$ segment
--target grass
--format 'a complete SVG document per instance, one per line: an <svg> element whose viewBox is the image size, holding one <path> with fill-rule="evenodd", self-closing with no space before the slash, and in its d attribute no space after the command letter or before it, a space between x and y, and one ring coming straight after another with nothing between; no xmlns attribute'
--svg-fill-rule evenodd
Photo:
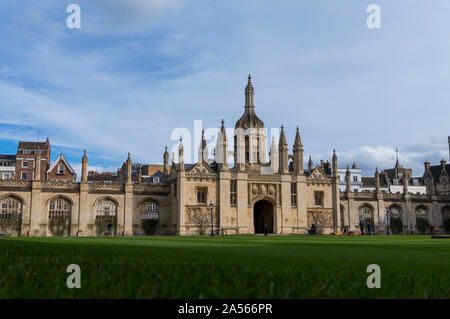
<svg viewBox="0 0 450 319"><path fill-rule="evenodd" d="M0 298L450 298L450 239L432 239L428 236L378 236L356 237L322 236L231 236L227 237L183 237L84 238L0 238ZM81 268L81 289L67 289L66 284L68 264L78 264ZM378 264L381 268L381 289L369 289L366 285L368 274L365 270L369 264Z"/></svg>

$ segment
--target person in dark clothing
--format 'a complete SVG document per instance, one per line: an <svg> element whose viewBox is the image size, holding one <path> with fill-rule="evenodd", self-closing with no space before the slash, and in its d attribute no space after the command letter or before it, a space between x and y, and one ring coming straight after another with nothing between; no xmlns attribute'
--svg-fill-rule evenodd
<svg viewBox="0 0 450 319"><path fill-rule="evenodd" d="M363 235L364 233L364 225L362 221L363 220L360 220L359 225L361 234Z"/></svg>
<svg viewBox="0 0 450 319"><path fill-rule="evenodd" d="M268 227L267 223L264 223L264 233L266 237L268 234Z"/></svg>
<svg viewBox="0 0 450 319"><path fill-rule="evenodd" d="M371 235L372 233L372 228L371 230L372 226L370 222L368 222L367 225L368 235Z"/></svg>
<svg viewBox="0 0 450 319"><path fill-rule="evenodd" d="M111 231L112 225L111 221L108 221L107 225L105 226L107 226L107 230L108 236L111 236Z"/></svg>

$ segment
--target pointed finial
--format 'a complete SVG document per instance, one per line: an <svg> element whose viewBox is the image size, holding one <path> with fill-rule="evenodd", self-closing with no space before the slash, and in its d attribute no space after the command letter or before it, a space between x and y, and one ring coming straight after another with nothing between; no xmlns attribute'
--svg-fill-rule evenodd
<svg viewBox="0 0 450 319"><path fill-rule="evenodd" d="M251 82L251 74L249 74L248 77L248 81Z"/></svg>
<svg viewBox="0 0 450 319"><path fill-rule="evenodd" d="M165 153L168 153L168 148L169 147L165 146Z"/></svg>
<svg viewBox="0 0 450 319"><path fill-rule="evenodd" d="M204 128L202 131L202 137L201 146L202 150L205 149L206 145L206 141L205 139Z"/></svg>
<svg viewBox="0 0 450 319"><path fill-rule="evenodd" d="M281 125L281 129L279 143L281 145L287 145L287 144L284 131L284 127L285 126Z"/></svg>
<svg viewBox="0 0 450 319"><path fill-rule="evenodd" d="M86 156L86 150L84 150L84 156Z"/></svg>

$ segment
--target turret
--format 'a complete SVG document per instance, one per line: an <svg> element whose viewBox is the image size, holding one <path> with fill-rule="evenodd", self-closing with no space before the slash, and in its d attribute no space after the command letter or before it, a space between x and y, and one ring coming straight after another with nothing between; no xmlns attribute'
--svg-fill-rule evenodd
<svg viewBox="0 0 450 319"><path fill-rule="evenodd" d="M351 176L349 168L349 167L347 164L346 177L345 175L346 181L346 192L350 192L352 191L351 188Z"/></svg>
<svg viewBox="0 0 450 319"><path fill-rule="evenodd" d="M202 130L202 134L201 141L198 151L198 160L199 162L203 161L207 162L208 160L208 150L204 133L204 130Z"/></svg>
<svg viewBox="0 0 450 319"><path fill-rule="evenodd" d="M248 78L248 82L245 91L245 107L254 107L254 89L251 80L251 76L249 73Z"/></svg>
<svg viewBox="0 0 450 319"><path fill-rule="evenodd" d="M279 156L277 148L275 141L274 136L272 136L272 141L271 145L270 154L271 168L273 169L273 173L275 173L279 171Z"/></svg>
<svg viewBox="0 0 450 319"><path fill-rule="evenodd" d="M403 192L404 194L408 194L408 176L405 174L403 177Z"/></svg>
<svg viewBox="0 0 450 319"><path fill-rule="evenodd" d="M130 153L128 153L128 157L126 162L127 172L127 183L130 184L132 183L132 162L130 157Z"/></svg>
<svg viewBox="0 0 450 319"><path fill-rule="evenodd" d="M338 167L337 156L335 150L333 150L332 163L333 179L334 177L337 181L338 179Z"/></svg>
<svg viewBox="0 0 450 319"><path fill-rule="evenodd" d="M380 176L378 170L378 168L376 168L375 177L375 185L376 193L380 193L381 192L380 183Z"/></svg>
<svg viewBox="0 0 450 319"><path fill-rule="evenodd" d="M84 154L82 158L82 171L81 182L86 183L88 179L87 172L87 168L88 160L86 154L86 150L84 150Z"/></svg>
<svg viewBox="0 0 450 319"><path fill-rule="evenodd" d="M224 170L228 169L228 154L227 143L226 130L224 124L224 120L222 119L220 132L218 133L215 152L215 159L217 164L218 162L219 170Z"/></svg>
<svg viewBox="0 0 450 319"><path fill-rule="evenodd" d="M184 148L182 143L182 139L180 137L180 141L178 151L178 158L179 166L180 170L184 170L185 166L184 165Z"/></svg>
<svg viewBox="0 0 450 319"><path fill-rule="evenodd" d="M34 179L36 181L41 180L41 161L40 150L38 146L36 157L35 155L35 162Z"/></svg>
<svg viewBox="0 0 450 319"><path fill-rule="evenodd" d="M297 126L296 130L296 134L295 138L293 152L294 150L294 171L298 174L302 174L304 173L303 154L303 147L300 136L299 129Z"/></svg>
<svg viewBox="0 0 450 319"><path fill-rule="evenodd" d="M164 175L168 175L169 167L169 155L167 146L166 145L165 150L163 157L163 162L164 166L163 171Z"/></svg>
<svg viewBox="0 0 450 319"><path fill-rule="evenodd" d="M288 161L288 146L287 144L283 126L282 124L281 129L279 143L279 172L282 173L287 173L289 172Z"/></svg>
<svg viewBox="0 0 450 319"><path fill-rule="evenodd" d="M311 172L312 172L313 168L313 163L311 155L309 156L308 167L308 171Z"/></svg>

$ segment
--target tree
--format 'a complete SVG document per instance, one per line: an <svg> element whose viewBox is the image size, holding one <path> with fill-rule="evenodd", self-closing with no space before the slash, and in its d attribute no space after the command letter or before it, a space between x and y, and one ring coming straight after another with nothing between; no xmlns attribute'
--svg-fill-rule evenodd
<svg viewBox="0 0 450 319"><path fill-rule="evenodd" d="M310 219L311 223L313 223L316 225L317 233L321 235L326 227L331 227L332 225L332 212L322 211L316 211L314 212L309 212Z"/></svg>
<svg viewBox="0 0 450 319"><path fill-rule="evenodd" d="M211 212L209 207L195 207L197 208L192 208L188 209L188 217L189 223L195 225L198 229L199 235L205 235L206 231L211 228ZM213 225L217 223L216 222L217 218L215 213L213 211Z"/></svg>

